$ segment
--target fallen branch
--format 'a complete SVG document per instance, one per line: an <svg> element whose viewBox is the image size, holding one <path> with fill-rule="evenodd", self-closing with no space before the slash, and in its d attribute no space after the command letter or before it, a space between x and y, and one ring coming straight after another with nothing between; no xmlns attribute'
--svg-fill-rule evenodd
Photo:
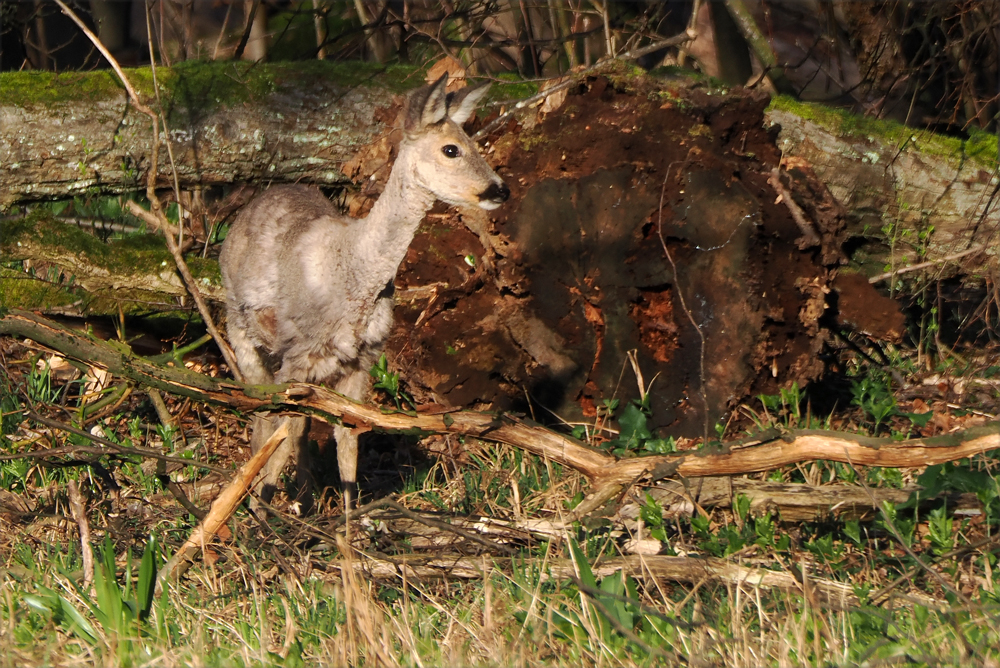
<svg viewBox="0 0 1000 668"><path fill-rule="evenodd" d="M87 439L104 447L99 448L76 445L67 446L28 453L6 454L0 456L0 461L29 457L40 457L57 456L79 452L102 455L115 454L133 456L207 469L222 474L229 474L228 469L190 459L163 454L153 449L119 445L83 430L50 418L47 418L32 411L26 411L26 415L36 422L54 429L68 432Z"/></svg>
<svg viewBox="0 0 1000 668"><path fill-rule="evenodd" d="M765 471L798 462L824 460L880 467L918 467L958 460L1000 448L1000 422L941 436L898 441L823 430L770 431L756 439L675 454L618 459L566 435L517 417L456 409L421 413L385 412L379 407L362 405L325 388L298 382L282 386L248 386L232 381L215 379L183 368L162 367L133 354L126 346L104 342L88 335L76 333L42 317L22 311L13 311L0 320L0 333L28 337L61 353L154 388L202 401L245 411L285 409L313 414L328 422L397 432L453 434L504 443L582 472L596 488L590 499L611 499L632 482L660 480L672 476L690 477L725 476ZM587 502L582 507L588 511L602 504Z"/></svg>
<svg viewBox="0 0 1000 668"><path fill-rule="evenodd" d="M636 578L694 583L708 580L753 588L778 589L803 594L803 583L791 573L744 566L721 559L657 555L652 557L635 555L608 559L591 565L595 577L600 579L622 571ZM464 580L481 579L489 575L489 566L507 571L518 565L513 559L495 557L485 563L482 556L445 555L422 558L407 554L405 558L376 557L358 553L349 566L368 577L382 580L391 579L424 580L447 579ZM808 577L808 587L812 594L819 596L825 604L844 608L858 605L858 600L850 584ZM542 581L573 579L578 574L571 559L550 559L539 576ZM336 568L343 568L343 562L337 562Z"/></svg>
<svg viewBox="0 0 1000 668"><path fill-rule="evenodd" d="M219 529L229 518L252 488L254 479L280 444L288 434L288 422L283 422L275 431L261 449L239 469L234 478L213 503L207 515L187 540L161 569L157 577L157 589L184 563L189 563L195 554L216 534Z"/></svg>
<svg viewBox="0 0 1000 668"><path fill-rule="evenodd" d="M876 488L869 490L876 500L873 507L870 496L860 486L839 484L817 486L798 483L782 483L745 479L735 479L720 476L684 481L664 480L636 494L618 510L618 515L628 520L638 520L647 493L662 506L664 517L669 518L692 515L699 508L730 507L735 497L744 496L750 501L750 511L753 515L778 513L785 522L818 521L835 518L841 521L871 517L885 500L897 505L908 500L917 487L911 486L900 489ZM972 496L951 498L947 501L949 510L978 508L978 501Z"/></svg>
<svg viewBox="0 0 1000 668"><path fill-rule="evenodd" d="M779 196L780 201L784 203L803 236L796 243L800 250L821 245L821 240L815 229L814 225L807 219L805 213L794 200L791 194L781 181L778 168L774 168L768 177L767 181Z"/></svg>

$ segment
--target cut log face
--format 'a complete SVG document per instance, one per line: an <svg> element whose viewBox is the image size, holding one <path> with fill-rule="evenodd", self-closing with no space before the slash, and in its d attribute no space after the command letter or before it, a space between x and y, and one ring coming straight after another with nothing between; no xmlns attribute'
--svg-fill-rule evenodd
<svg viewBox="0 0 1000 668"><path fill-rule="evenodd" d="M803 232L767 180L781 156L762 120L767 97L753 94L712 97L699 90L624 93L598 78L571 93L562 107L529 130L509 126L498 139L492 159L512 189L512 198L474 238L455 215L432 216L410 250L396 282L403 293L420 295L432 277L438 282L433 295L397 308L398 327L389 345L417 398L445 405L493 404L496 408L553 413L569 421L592 418L606 399L638 399L640 388L627 356L633 349L651 397L652 425L675 435L701 436L749 392L773 392L796 381L803 387L825 370L817 358L827 336L819 321L825 314L833 267L841 260L839 208L802 173L782 175L807 218L813 217L821 245L803 250L796 245ZM482 267L460 269L467 253L481 259Z"/></svg>

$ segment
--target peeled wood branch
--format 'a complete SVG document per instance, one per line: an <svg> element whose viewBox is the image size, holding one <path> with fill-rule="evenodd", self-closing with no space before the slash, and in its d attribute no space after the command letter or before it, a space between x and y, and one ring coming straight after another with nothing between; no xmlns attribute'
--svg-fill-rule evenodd
<svg viewBox="0 0 1000 668"><path fill-rule="evenodd" d="M233 513L252 488L254 479L280 444L288 434L288 424L284 423L278 427L259 451L241 467L234 478L214 501L209 512L187 540L161 569L157 577L158 589L183 563L189 563L193 556L209 542Z"/></svg>
<svg viewBox="0 0 1000 668"><path fill-rule="evenodd" d="M857 605L858 601L851 585L792 573L743 566L720 559L684 557L658 555L654 556L630 556L603 560L591 566L596 578L603 578L620 571L641 579L659 579L695 583L707 580L754 588L781 589L809 595L821 599L823 603L844 608ZM407 555L405 559L396 560L363 556L356 561L338 563L338 567L343 568L346 563L369 577L381 579L406 578L412 580L441 579L481 579L487 576L492 568L508 569L515 566L514 560L494 557L488 563L481 557L469 557L458 555L446 555L423 558ZM546 562L546 570L539 575L544 580L562 580L576 578L576 566L568 559L551 559Z"/></svg>
<svg viewBox="0 0 1000 668"><path fill-rule="evenodd" d="M0 333L30 338L67 356L104 367L111 372L164 391L245 411L265 409L302 411L357 427L404 432L453 434L504 443L582 472L597 488L592 507L615 496L626 485L645 480L657 480L672 476L693 477L733 475L764 471L803 461L830 460L858 466L913 467L945 463L1000 448L1000 422L942 436L896 441L821 430L772 431L755 440L671 455L637 457L621 460L550 429L514 416L448 409L421 413L385 412L377 407L361 405L326 388L300 383L277 386L247 386L233 381L219 380L184 369L158 366L121 346L76 333L31 313L15 310L0 320Z"/></svg>

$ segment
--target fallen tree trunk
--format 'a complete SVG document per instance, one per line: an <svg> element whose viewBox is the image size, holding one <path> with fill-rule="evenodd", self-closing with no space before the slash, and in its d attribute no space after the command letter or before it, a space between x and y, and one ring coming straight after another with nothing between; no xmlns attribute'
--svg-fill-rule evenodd
<svg viewBox="0 0 1000 668"><path fill-rule="evenodd" d="M411 68L318 61L294 64L192 63L157 70L181 189L246 182L309 182L324 185L343 185L351 179L344 166L390 129L403 91L421 83L421 73ZM977 273L996 252L986 243L996 224L1000 178L996 172L996 137L983 134L962 140L781 98L767 111L767 121L782 127L779 139L784 157L810 165L849 214L850 234L886 243L888 248L865 253L875 274L887 263L898 269L922 261L935 262L983 244L983 255L964 259L970 273ZM20 202L137 190L139 176L148 169L152 135L147 117L130 107L123 89L109 71L83 73L8 72L0 74L0 164L0 210ZM150 70L143 68L127 71L143 98L154 99ZM172 186L171 165L164 159L157 169L163 186Z"/></svg>
<svg viewBox="0 0 1000 668"><path fill-rule="evenodd" d="M875 274L882 274L885 265L896 271L921 262L936 263L927 269L932 275L954 275L958 265L965 276L986 275L988 267L995 266L997 252L993 240L1000 216L1000 178L997 171L997 136L981 132L964 139L941 135L892 122L870 119L814 104L800 103L786 97L776 98L765 115L770 123L780 125L779 144L791 169L799 162L807 163L847 212L849 236L868 240L857 257ZM947 260L951 257L976 247L982 251Z"/></svg>
<svg viewBox="0 0 1000 668"><path fill-rule="evenodd" d="M428 407L413 414L361 405L328 389L303 383L280 386L245 386L233 381L219 380L184 369L159 366L131 353L125 345L108 343L74 332L34 314L17 311L0 318L0 333L29 338L70 357L106 368L109 372L164 391L246 411L265 409L301 411L358 428L403 432L453 434L504 443L581 472L591 481L595 491L575 510L579 516L598 508L632 484L675 476L690 477L733 475L764 471L797 462L825 459L860 466L906 467L932 465L965 458L1000 448L1000 422L937 437L899 441L817 430L769 431L746 441L674 454L620 459L542 426L510 415Z"/></svg>
<svg viewBox="0 0 1000 668"><path fill-rule="evenodd" d="M422 74L414 68L320 61L288 64L193 62L157 70L177 178L182 189L246 182L301 181L331 185L349 182L343 167L361 147L369 146L391 126L405 90L422 84ZM148 117L132 108L122 87L110 71L61 74L33 71L0 73L0 165L0 210L19 202L139 190L139 179L148 171L153 133ZM142 98L156 100L148 67L126 71ZM163 136L157 173L164 187L173 185L173 172Z"/></svg>

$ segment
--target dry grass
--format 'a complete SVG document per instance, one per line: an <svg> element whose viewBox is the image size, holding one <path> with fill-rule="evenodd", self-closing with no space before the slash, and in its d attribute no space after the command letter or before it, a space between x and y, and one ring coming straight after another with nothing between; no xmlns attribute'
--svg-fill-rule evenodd
<svg viewBox="0 0 1000 668"><path fill-rule="evenodd" d="M664 519L664 550L704 557L735 539L745 543L724 557L743 566L807 575L804 590L786 591L707 577L694 583L649 576L593 578L592 568L622 554L636 528L612 514L565 527L552 540L526 530L505 542L514 559L498 558L502 550L406 517L391 508L378 509L345 528L337 523L338 497L324 498L313 515L297 519L280 494L267 533L242 509L229 524L231 538L213 544L205 558L155 600L147 619L124 626L102 622L100 612L110 604L79 588L83 578L78 531L67 506L66 481L76 479L89 498L88 515L98 554L106 536L114 552L124 600L138 579L139 558L150 534L170 553L193 527L191 518L163 488L151 464L89 456L91 460L17 459L1 462L0 557L0 661L5 665L483 665L487 666L1000 665L1000 590L995 582L995 516L939 514L896 512L897 517L858 523L788 524L772 518L771 530L737 508ZM393 494L401 507L444 522L489 516L522 526L545 518L557 524L586 485L582 477L504 446L433 438L418 444L385 438L373 446L366 462L375 495ZM6 451L34 451L75 441L13 413L26 406L70 422L82 383L57 375L39 379L38 352L7 340L3 351ZM168 398L168 408L182 425L173 448L228 467L246 458L244 425L239 416ZM172 435L156 428L156 413L141 392L86 425L100 427L105 437L157 448ZM480 566L476 576L417 577L404 565L442 553L471 555ZM808 584L817 578L850 584L861 602L851 607L826 603ZM213 489L193 467L169 472L198 506ZM844 471L823 464L781 472L773 478L827 480ZM895 484L920 472L861 472L865 485ZM576 578L549 577L555 563L574 558ZM94 638L73 624L73 609L93 626ZM902 577L901 583L875 604L872 594ZM988 510L996 495L980 487L981 509ZM909 552L894 535L912 536ZM37 605L61 597L66 607Z"/></svg>

